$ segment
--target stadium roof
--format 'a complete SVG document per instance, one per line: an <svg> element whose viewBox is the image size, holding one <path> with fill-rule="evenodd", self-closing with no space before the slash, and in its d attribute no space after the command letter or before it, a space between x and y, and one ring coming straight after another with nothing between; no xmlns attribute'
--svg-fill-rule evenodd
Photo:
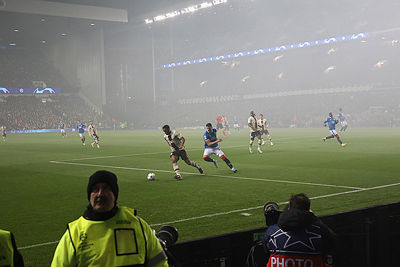
<svg viewBox="0 0 400 267"><path fill-rule="evenodd" d="M0 48L6 48L11 46L18 48L35 45L45 45L60 38L67 38L77 33L88 31L100 26L106 30L122 24L127 27L144 24L144 19L149 16L158 14L159 12L171 10L177 6L183 5L189 1L185 0L115 0L111 1L107 0L50 0L46 1L38 0L0 0L0 26Z"/></svg>

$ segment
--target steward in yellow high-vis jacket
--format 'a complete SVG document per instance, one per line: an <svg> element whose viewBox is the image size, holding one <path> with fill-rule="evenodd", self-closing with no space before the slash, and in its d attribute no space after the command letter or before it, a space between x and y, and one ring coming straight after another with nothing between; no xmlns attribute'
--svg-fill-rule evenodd
<svg viewBox="0 0 400 267"><path fill-rule="evenodd" d="M90 177L87 189L88 197L90 203L82 216L69 224L56 249L51 266L53 267L64 266L93 266L110 267L119 266L168 267L167 258L161 245L150 226L142 219L137 216L135 210L125 207L117 207L116 202L118 195L118 189L117 178L115 174L107 171L97 171Z"/></svg>
<svg viewBox="0 0 400 267"><path fill-rule="evenodd" d="M13 235L10 231L0 230L0 266L3 267L3 266L10 267L17 267L24 266L23 258L17 249L16 243Z"/></svg>

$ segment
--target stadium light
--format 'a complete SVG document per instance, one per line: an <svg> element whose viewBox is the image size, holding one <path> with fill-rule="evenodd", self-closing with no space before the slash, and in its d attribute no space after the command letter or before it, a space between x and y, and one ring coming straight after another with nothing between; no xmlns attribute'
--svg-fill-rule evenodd
<svg viewBox="0 0 400 267"><path fill-rule="evenodd" d="M172 18L183 14L192 13L202 9L208 8L222 4L227 2L227 0L215 0L211 1L205 2L198 4L184 8L156 16L152 18L146 18L145 21L146 24L150 24L156 22L162 21L166 19Z"/></svg>

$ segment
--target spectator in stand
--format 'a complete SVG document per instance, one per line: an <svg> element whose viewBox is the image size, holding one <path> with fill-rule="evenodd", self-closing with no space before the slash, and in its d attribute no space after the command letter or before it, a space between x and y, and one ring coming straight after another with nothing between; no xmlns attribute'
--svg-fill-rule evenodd
<svg viewBox="0 0 400 267"><path fill-rule="evenodd" d="M31 95L24 95L20 96L7 96L4 100L0 102L0 125L5 125L8 130L20 130L43 129L58 129L60 120L64 122L66 126L73 126L77 118L82 118L85 122L92 118L95 122L100 121L104 121L104 116L101 116L90 107L78 96L67 96L53 95L45 98L47 102L43 103L41 99Z"/></svg>

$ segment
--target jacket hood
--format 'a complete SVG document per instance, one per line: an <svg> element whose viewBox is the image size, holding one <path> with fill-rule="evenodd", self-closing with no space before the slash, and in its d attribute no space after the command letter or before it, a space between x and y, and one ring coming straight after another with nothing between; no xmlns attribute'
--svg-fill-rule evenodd
<svg viewBox="0 0 400 267"><path fill-rule="evenodd" d="M308 211L301 210L299 209L293 208L289 210L284 210L281 214L278 221L278 225L282 230L287 231L295 231L300 230L306 228L311 225L311 224L317 220L317 218L312 212Z"/></svg>

